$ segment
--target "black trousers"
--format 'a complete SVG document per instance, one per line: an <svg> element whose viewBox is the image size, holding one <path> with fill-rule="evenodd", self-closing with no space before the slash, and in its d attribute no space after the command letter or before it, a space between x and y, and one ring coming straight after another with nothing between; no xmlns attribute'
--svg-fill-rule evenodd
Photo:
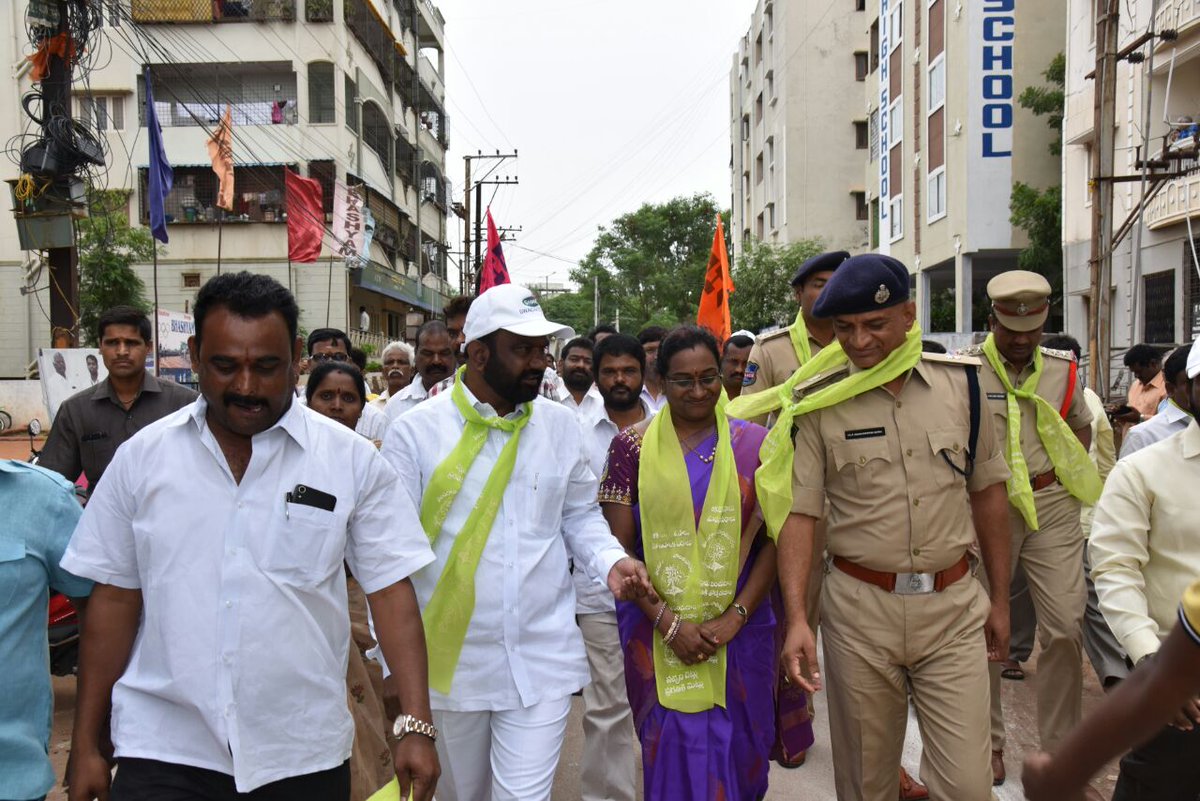
<svg viewBox="0 0 1200 801"><path fill-rule="evenodd" d="M350 770L348 761L333 769L283 779L263 786L248 793L238 793L232 776L216 771L144 759L124 758L119 760L110 795L111 801L348 801L350 794Z"/></svg>
<svg viewBox="0 0 1200 801"><path fill-rule="evenodd" d="M1120 775L1114 791L1113 801L1196 801L1200 794L1200 729L1184 732L1171 727L1164 727L1154 739L1127 754L1120 762Z"/></svg>

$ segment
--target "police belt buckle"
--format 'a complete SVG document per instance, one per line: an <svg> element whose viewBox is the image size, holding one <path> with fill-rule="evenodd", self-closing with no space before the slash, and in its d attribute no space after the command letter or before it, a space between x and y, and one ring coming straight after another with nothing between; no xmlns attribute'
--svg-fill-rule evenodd
<svg viewBox="0 0 1200 801"><path fill-rule="evenodd" d="M935 584L935 573L896 573L896 581L893 593L899 595L909 595L926 594L934 592Z"/></svg>

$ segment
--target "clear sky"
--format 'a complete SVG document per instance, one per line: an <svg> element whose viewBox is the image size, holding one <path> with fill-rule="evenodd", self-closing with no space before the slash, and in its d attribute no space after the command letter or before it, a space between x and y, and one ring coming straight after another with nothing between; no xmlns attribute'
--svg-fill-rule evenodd
<svg viewBox="0 0 1200 801"><path fill-rule="evenodd" d="M486 3L481 0L435 0L446 21L446 82L451 144L445 168L459 202L462 198L465 153L518 150L520 159L502 164L493 177L517 176L519 186L484 187L484 205L490 201L497 225L524 227L504 251L514 282L564 281L570 268L591 248L597 227L646 203L707 190L723 208L730 204L729 73L740 38L747 32L755 0L508 0ZM462 250L462 231L452 224L450 251ZM480 161L475 176L492 165Z"/></svg>

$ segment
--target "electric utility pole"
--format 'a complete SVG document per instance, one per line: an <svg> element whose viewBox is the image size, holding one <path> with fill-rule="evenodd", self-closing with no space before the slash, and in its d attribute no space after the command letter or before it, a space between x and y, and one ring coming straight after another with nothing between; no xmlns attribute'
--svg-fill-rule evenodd
<svg viewBox="0 0 1200 801"><path fill-rule="evenodd" d="M1108 395L1111 327L1111 275L1113 227L1112 223L1114 148L1117 48L1119 32L1119 0L1101 0L1097 10L1095 83L1094 88L1094 154L1091 179L1092 200L1090 266L1091 301L1088 306L1089 370L1089 383L1103 398Z"/></svg>
<svg viewBox="0 0 1200 801"><path fill-rule="evenodd" d="M464 294L477 283L478 267L482 263L479 231L481 216L481 183L472 183L472 161L493 161L502 162L506 160L518 158L518 152L515 148L511 153L502 153L498 150L493 154L484 154L480 151L473 155L464 155L465 169L464 194L464 250L462 282ZM471 229L472 197L473 190L476 196L474 205L475 215L475 248L473 254ZM498 164L484 174L484 179L498 168ZM507 183L517 184L516 178Z"/></svg>

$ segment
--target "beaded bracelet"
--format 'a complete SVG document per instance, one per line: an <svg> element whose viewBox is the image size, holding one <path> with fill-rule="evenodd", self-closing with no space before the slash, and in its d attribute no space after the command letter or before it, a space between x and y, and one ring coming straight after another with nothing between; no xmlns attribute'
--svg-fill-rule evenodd
<svg viewBox="0 0 1200 801"><path fill-rule="evenodd" d="M663 601L652 624L652 628L656 629L664 615L667 605L665 601Z"/></svg>
<svg viewBox="0 0 1200 801"><path fill-rule="evenodd" d="M663 641L665 645L670 645L673 640L675 639L679 632L681 624L681 617L677 614L673 620L668 632Z"/></svg>

